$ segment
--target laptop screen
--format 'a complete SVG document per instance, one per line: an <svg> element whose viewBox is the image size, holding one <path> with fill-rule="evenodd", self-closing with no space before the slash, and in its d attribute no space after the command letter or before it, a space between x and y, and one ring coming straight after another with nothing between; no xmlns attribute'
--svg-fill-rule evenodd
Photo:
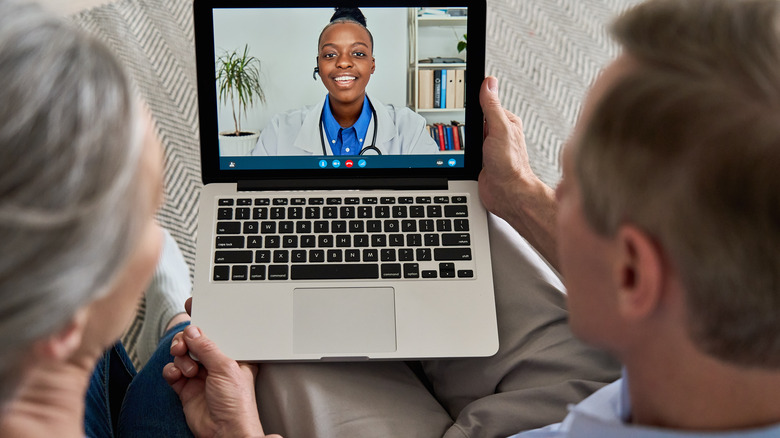
<svg viewBox="0 0 780 438"><path fill-rule="evenodd" d="M373 4L347 8L321 7L268 7L246 7L247 2L232 4L217 1L206 11L199 11L208 0L195 2L202 143L205 150L202 159L211 160L217 151L218 172L308 170L328 173L378 169L463 169L467 156L481 157L481 118L477 98L484 71L484 37L478 39L469 53L468 30L481 28L471 23L474 8L465 3L451 5L390 7ZM204 22L212 27L210 40L202 37ZM470 73L476 83L467 88ZM203 114L205 108L213 108L214 114ZM210 16L198 20L198 13Z"/></svg>

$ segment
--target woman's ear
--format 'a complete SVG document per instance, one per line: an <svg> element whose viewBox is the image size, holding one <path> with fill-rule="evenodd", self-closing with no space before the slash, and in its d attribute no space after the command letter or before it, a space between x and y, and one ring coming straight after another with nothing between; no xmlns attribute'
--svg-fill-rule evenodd
<svg viewBox="0 0 780 438"><path fill-rule="evenodd" d="M662 298L666 272L663 261L663 254L660 247L656 243L647 233L633 225L624 225L617 231L617 254L615 268L615 278L618 294L618 310L623 317L630 320L639 320L650 316L658 307Z"/></svg>
<svg viewBox="0 0 780 438"><path fill-rule="evenodd" d="M69 357L80 347L87 321L88 310L83 308L78 310L71 320L61 329L49 336L38 341L35 345L34 350L38 355L58 361L64 360Z"/></svg>

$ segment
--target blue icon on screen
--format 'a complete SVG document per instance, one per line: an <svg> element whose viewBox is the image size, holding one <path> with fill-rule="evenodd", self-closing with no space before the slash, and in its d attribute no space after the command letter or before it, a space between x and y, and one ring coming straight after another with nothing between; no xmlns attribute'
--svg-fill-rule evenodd
<svg viewBox="0 0 780 438"><path fill-rule="evenodd" d="M361 158L358 162L358 166L362 168L366 166L366 160L362 159Z"/></svg>
<svg viewBox="0 0 780 438"><path fill-rule="evenodd" d="M336 168L340 167L341 163L340 160L334 160L332 161L332 165L335 169Z"/></svg>
<svg viewBox="0 0 780 438"><path fill-rule="evenodd" d="M325 160L320 160L319 163L319 167L322 168L328 167L327 166L327 161Z"/></svg>
<svg viewBox="0 0 780 438"><path fill-rule="evenodd" d="M452 158L448 160L448 164L450 167L454 167L456 164L456 160L453 158Z"/></svg>

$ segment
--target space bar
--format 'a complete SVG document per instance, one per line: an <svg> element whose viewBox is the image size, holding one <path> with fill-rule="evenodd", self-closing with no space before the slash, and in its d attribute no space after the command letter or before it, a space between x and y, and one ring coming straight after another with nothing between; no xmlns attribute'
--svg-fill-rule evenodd
<svg viewBox="0 0 780 438"><path fill-rule="evenodd" d="M297 280L330 279L374 279L379 278L379 266L376 264L326 264L322 265L291 265L291 280Z"/></svg>

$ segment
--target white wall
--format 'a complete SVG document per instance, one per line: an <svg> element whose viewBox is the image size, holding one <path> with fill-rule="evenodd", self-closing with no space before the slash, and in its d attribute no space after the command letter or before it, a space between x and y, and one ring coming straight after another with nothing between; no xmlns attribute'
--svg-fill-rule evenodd
<svg viewBox="0 0 780 438"><path fill-rule="evenodd" d="M249 53L261 60L261 84L267 96L266 105L257 105L242 122L242 130L262 130L275 113L317 103L324 99L327 91L319 79L313 81L312 72L316 65L317 41L320 33L333 14L333 9L225 9L214 11L215 40L215 56L219 56L226 50L231 50L249 45ZM408 34L407 9L362 8L375 43L376 70L367 87L368 94L387 104L405 105L408 55ZM219 116L219 131L232 130L234 126L231 109L220 105Z"/></svg>

